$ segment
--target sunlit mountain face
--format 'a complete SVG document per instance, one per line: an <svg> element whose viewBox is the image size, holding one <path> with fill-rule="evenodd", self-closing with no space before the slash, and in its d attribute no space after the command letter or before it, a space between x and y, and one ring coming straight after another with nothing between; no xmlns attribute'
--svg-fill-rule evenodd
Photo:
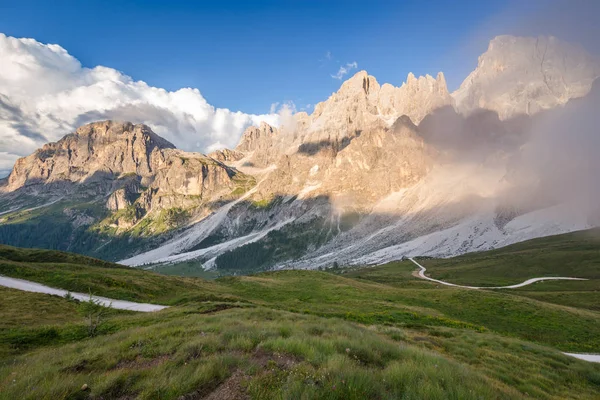
<svg viewBox="0 0 600 400"><path fill-rule="evenodd" d="M243 269L318 268L341 264L373 264L416 255L447 256L500 247L523 240L597 226L599 220L596 202L598 162L591 149L598 148L596 103L599 95L595 80L600 74L599 60L579 46L551 37L494 37L476 67L455 92L449 92L444 74L417 77L411 73L400 87L380 83L365 71L358 72L310 113L285 108L277 114L258 116L211 108L209 112L202 111L203 98L196 91L167 92L130 79L119 72L107 68L85 69L62 48L2 36L3 51L12 55L7 63L13 78L26 74L18 60L37 58L39 67L26 73L42 73L52 67L58 78L33 89L39 94L34 103L27 100L27 87L5 83L3 133L8 141L27 136L32 147L49 140L30 155L18 159L2 186L0 241L13 245L68 250L133 265L193 262L200 268L237 271L241 260L250 260ZM217 133L202 148L222 148L205 154L175 148L186 128L195 131L207 128ZM243 132L238 142L223 142L216 128ZM72 101L82 96L76 107L64 104L63 98ZM95 109L98 98L105 103L100 113ZM102 120L76 127L81 121Z"/></svg>

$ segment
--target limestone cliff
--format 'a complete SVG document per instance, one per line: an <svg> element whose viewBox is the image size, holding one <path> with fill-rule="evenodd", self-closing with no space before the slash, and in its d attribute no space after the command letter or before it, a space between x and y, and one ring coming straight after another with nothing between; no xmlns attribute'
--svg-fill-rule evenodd
<svg viewBox="0 0 600 400"><path fill-rule="evenodd" d="M341 207L366 209L383 196L393 191L408 187L423 177L431 166L433 150L428 148L418 134L413 119L418 122L427 114L438 108L452 103L443 75L439 74L437 80L429 76L417 78L410 74L406 83L398 88L388 85L380 86L374 77L362 70L348 80L324 102L317 104L312 114L298 113L278 129L271 127L264 123L259 127L247 128L236 150L246 155L251 164L262 167L272 164L277 170L269 175L257 191L257 196L268 198L279 195L298 195L302 197L326 196Z"/></svg>
<svg viewBox="0 0 600 400"><path fill-rule="evenodd" d="M164 163L164 150L174 148L172 144L152 132L146 125L134 125L128 122L103 121L82 126L73 133L67 135L57 142L47 144L29 156L17 160L8 180L8 185L3 190L11 192L24 187L37 186L37 190L43 190L45 185L56 183L67 187L69 183L85 183L93 179L118 177L122 174L133 173L147 181L152 179L155 169Z"/></svg>
<svg viewBox="0 0 600 400"><path fill-rule="evenodd" d="M134 221L151 212L177 207L182 208L196 208L230 195L235 189L251 180L238 171L200 153L188 153L177 149L171 144L154 133L146 125L136 125L126 122L103 121L85 125L55 143L49 143L31 155L18 160L2 191L6 194L26 193L46 196L50 198L107 198L104 202L107 209L117 211L133 206L138 210ZM233 153L221 152L229 157L234 157Z"/></svg>

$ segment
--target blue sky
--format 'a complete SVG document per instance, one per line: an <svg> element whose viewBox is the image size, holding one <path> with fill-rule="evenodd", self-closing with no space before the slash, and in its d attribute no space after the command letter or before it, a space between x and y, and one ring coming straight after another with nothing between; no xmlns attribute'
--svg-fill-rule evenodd
<svg viewBox="0 0 600 400"><path fill-rule="evenodd" d="M151 85L173 90L183 87L198 88L211 105L252 113L267 113L272 103L293 101L299 109L323 100L342 83L332 77L343 64L356 62L359 70L365 69L380 81L400 85L411 71L418 75L444 72L451 90L455 89L477 63L477 56L485 50L489 39L500 33L546 34L547 30L523 22L524 17L548 8L550 1L537 0L521 5L517 2L493 0L483 1L293 1L221 1L217 2L165 1L27 1L10 2L0 0L0 32L16 37L31 37L41 42L60 44L87 67L106 65Z"/></svg>

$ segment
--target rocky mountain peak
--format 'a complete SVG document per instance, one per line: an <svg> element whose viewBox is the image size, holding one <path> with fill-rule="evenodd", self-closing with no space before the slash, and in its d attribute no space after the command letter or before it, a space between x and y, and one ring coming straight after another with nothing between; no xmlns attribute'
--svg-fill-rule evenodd
<svg viewBox="0 0 600 400"><path fill-rule="evenodd" d="M244 154L238 151L229 149L220 149L212 152L207 156L217 161L224 163L231 162L235 162L240 160L244 158Z"/></svg>
<svg viewBox="0 0 600 400"><path fill-rule="evenodd" d="M101 121L82 126L72 133L65 136L59 141L47 144L32 154L17 161L8 179L8 185L2 190L10 192L25 187L34 187L38 190L43 189L50 183L63 186L72 183L104 182L122 174L132 173L149 180L154 174L154 170L164 161L164 151L174 148L173 144L157 135L147 126L142 124L136 125L129 122Z"/></svg>
<svg viewBox="0 0 600 400"><path fill-rule="evenodd" d="M239 143L235 150L243 153L263 150L272 146L274 137L278 134L278 130L265 122L261 122L260 127L252 126L247 128L242 135Z"/></svg>
<svg viewBox="0 0 600 400"><path fill-rule="evenodd" d="M477 67L452 95L460 112L467 114L479 108L496 111L502 120L521 114L530 115L542 110L565 104L569 99L585 96L589 91L593 82L600 74L600 60L585 51L582 47L565 42L553 37L520 37L505 35L494 38L490 41L487 51L479 57Z"/></svg>
<svg viewBox="0 0 600 400"><path fill-rule="evenodd" d="M441 72L436 79L428 75L416 78L413 73L409 73L406 82L400 87L396 87L390 84L379 85L376 79L365 71L360 71L342 84L339 90L331 95L327 101L317 104L309 118L303 118L302 125L305 129L305 140L316 142L326 140L340 140L345 137L352 137L358 131L384 126L391 126L396 119L403 115L407 115L413 122L418 123L433 110L454 103L447 89L445 78Z"/></svg>
<svg viewBox="0 0 600 400"><path fill-rule="evenodd" d="M403 115L407 115L413 122L418 124L423 118L434 110L441 107L454 104L448 91L445 78L442 72L438 73L436 79L429 75L416 77L411 71L407 77L406 81L398 88L388 84L384 84L381 89L379 96L379 107L382 114L392 117L392 121Z"/></svg>
<svg viewBox="0 0 600 400"><path fill-rule="evenodd" d="M40 195L56 201L67 198L102 201L109 211L123 213L113 215L113 224L120 229L129 229L146 216L152 214L156 217L165 209L172 215L191 215L190 212L205 213L212 202L223 198L232 199L253 184L253 179L222 163L239 159L244 155L231 150L214 153L215 159L202 154L185 152L177 149L170 143L154 133L148 126L127 122L101 121L85 125L56 142L47 144L32 154L17 161L5 186L0 188L0 193ZM261 132L272 132L273 128L265 124L256 129Z"/></svg>
<svg viewBox="0 0 600 400"><path fill-rule="evenodd" d="M336 94L339 97L343 97L352 96L358 93L367 95L367 96L371 93L375 93L379 91L380 86L375 77L370 75L368 75L367 71L362 70L358 72L353 76L344 82Z"/></svg>
<svg viewBox="0 0 600 400"><path fill-rule="evenodd" d="M437 73L436 80L436 81L441 89L442 86L447 92L447 85L444 74L441 71Z"/></svg>
<svg viewBox="0 0 600 400"><path fill-rule="evenodd" d="M82 138L86 138L94 141L98 145L105 145L124 138L141 139L146 146L154 148L155 147L162 149L169 148L175 148L174 145L163 138L155 134L148 125L140 124L134 124L130 122L126 122L108 120L90 123L77 128L74 134Z"/></svg>
<svg viewBox="0 0 600 400"><path fill-rule="evenodd" d="M410 95L416 92L424 92L428 94L439 94L443 97L449 96L445 78L442 72L438 73L436 78L434 78L430 75L420 76L418 78L411 72L407 75L407 79L400 88L405 88L405 95Z"/></svg>

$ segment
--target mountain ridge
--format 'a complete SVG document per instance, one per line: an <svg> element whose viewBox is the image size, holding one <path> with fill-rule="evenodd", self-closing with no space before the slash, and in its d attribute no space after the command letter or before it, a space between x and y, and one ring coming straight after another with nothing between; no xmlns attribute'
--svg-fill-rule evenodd
<svg viewBox="0 0 600 400"><path fill-rule="evenodd" d="M497 107L505 103L476 100L479 88L485 88L495 75L487 73L489 61L507 53L506 47L517 46L517 61L525 51L534 62L539 56L531 38L494 38L479 65L457 92L449 93L443 73L416 78L411 72L402 86L382 85L364 70L356 73L310 114L300 112L283 119L279 128L265 123L246 129L235 150L223 149L206 155L181 151L143 125L105 121L90 124L18 161L0 194L0 239L7 240L24 218L13 208L46 207L48 202L64 203L65 194L90 208L97 208L99 198L101 211L88 212L72 205L64 206L64 230L71 232L67 243L50 245L65 250L76 250L133 265L192 260L207 267L229 268L251 251L261 268L286 267L314 268L338 263L377 263L411 254L450 255L497 246L544 235L591 227L586 218L569 212L552 214L570 201L538 202L541 191L535 181L517 182L509 172L512 158L519 156L533 129L549 112L544 109L561 106L572 97L581 97L589 92L598 66L571 68L562 94L548 102L545 92L520 90L507 107ZM522 71L519 62L508 68L491 63L503 83L507 72ZM126 247L115 253L96 253L111 243ZM552 54L571 54L554 49L566 44L547 38ZM85 247L70 247L82 235L87 237ZM523 96L538 105L523 110ZM539 87L539 74L529 79L533 88ZM545 59L552 77L555 63ZM516 196L521 184L529 188ZM509 94L517 84L507 84Z"/></svg>
<svg viewBox="0 0 600 400"><path fill-rule="evenodd" d="M589 54L580 46L570 44L553 37L516 37L508 35L500 35L491 40L487 50L479 57L477 68L469 75L452 95L460 112L469 113L478 108L484 108L497 112L503 120L519 114L531 115L540 111L565 104L569 99L585 96L589 91L594 80L600 76L600 59Z"/></svg>

